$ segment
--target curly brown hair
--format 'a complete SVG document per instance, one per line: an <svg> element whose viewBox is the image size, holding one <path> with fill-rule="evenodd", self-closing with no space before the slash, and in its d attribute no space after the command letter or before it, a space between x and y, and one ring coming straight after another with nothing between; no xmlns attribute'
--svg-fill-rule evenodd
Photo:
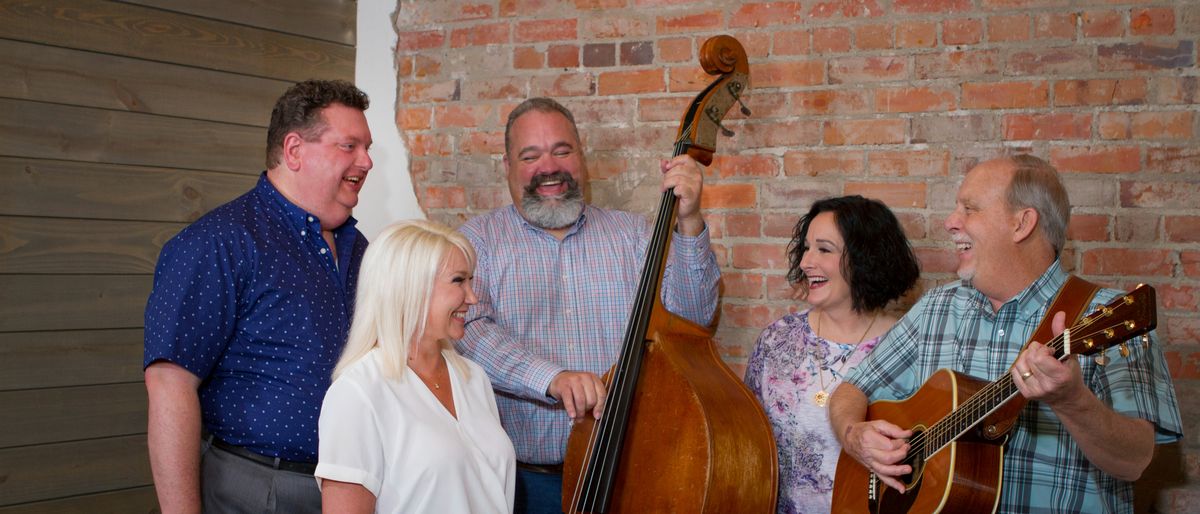
<svg viewBox="0 0 1200 514"><path fill-rule="evenodd" d="M335 103L363 111L369 107L369 98L365 93L349 82L342 80L322 80L310 79L291 86L277 101L273 109L267 135L266 165L269 170L279 163L282 155L283 140L289 132L298 132L306 141L320 137L327 127L319 113L325 108Z"/></svg>
<svg viewBox="0 0 1200 514"><path fill-rule="evenodd" d="M845 243L842 255L841 272L849 286L853 310L860 313L872 312L883 308L891 301L899 298L915 285L920 273L919 264L898 220L889 208L881 202L855 195L818 200L798 222L788 248L789 262L788 280L801 287L806 295L808 290L806 274L800 265L806 247L805 242L811 222L822 212L833 212L837 228Z"/></svg>

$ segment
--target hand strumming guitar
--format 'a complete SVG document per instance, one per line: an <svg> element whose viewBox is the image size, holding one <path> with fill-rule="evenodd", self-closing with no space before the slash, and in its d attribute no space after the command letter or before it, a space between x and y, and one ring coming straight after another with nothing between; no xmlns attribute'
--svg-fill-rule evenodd
<svg viewBox="0 0 1200 514"><path fill-rule="evenodd" d="M835 391L830 402L830 420L835 432L840 438L844 451L853 457L865 467L877 474L881 481L896 490L903 492L905 488L897 478L912 472L911 466L899 464L907 455L909 448L907 440L913 433L887 421L877 420L846 423L846 419L864 419L868 402L866 396L855 386L843 382Z"/></svg>

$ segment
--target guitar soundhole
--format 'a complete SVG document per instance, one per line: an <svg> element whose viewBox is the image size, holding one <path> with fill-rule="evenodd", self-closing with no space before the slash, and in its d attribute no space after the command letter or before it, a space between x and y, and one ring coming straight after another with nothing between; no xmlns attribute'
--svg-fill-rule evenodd
<svg viewBox="0 0 1200 514"><path fill-rule="evenodd" d="M900 494L891 488L883 487L880 495L880 499L876 507L873 511L878 514L900 514L909 513L917 497L922 475L924 470L925 461L920 451L913 452L910 448L910 454L900 463L911 466L911 472L899 477L900 481L905 485L906 494ZM923 431L925 427L913 427L913 438Z"/></svg>
<svg viewBox="0 0 1200 514"><path fill-rule="evenodd" d="M911 466L912 470L911 472L900 477L905 486L906 490L913 491L919 484L924 469L925 461L920 451L912 452L910 448L910 454L901 463ZM915 438L924 431L924 427L913 427L913 436L909 439Z"/></svg>

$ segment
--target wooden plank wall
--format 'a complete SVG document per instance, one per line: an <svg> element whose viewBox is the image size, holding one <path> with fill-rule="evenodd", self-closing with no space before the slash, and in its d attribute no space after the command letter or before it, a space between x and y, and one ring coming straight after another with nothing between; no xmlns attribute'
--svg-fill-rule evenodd
<svg viewBox="0 0 1200 514"><path fill-rule="evenodd" d="M312 77L353 80L356 2L345 0L0 0L0 241L0 512L157 512L145 443L146 397L141 371L143 311L157 255L164 242L201 214L251 188L263 166L265 131L273 101L290 83Z"/></svg>

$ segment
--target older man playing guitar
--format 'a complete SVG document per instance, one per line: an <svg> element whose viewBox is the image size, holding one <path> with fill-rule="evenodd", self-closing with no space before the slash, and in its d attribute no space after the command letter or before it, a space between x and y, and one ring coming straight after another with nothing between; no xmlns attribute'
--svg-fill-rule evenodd
<svg viewBox="0 0 1200 514"><path fill-rule="evenodd" d="M1058 260L1065 242L1070 202L1055 169L1039 158L1023 155L986 161L968 172L958 192L955 209L945 224L957 249L959 281L929 291L831 397L830 419L844 449L835 485L834 512L961 510L962 495L984 495L973 504L1001 512L1133 512L1132 484L1150 463L1155 445L1179 440L1181 424L1174 388L1152 331L1140 343L1121 344L1120 351L1105 352L1088 338L1095 357L1071 356L1071 331L1061 334L1069 323L1055 299L1069 278ZM936 469L913 457L916 446L929 447L935 431L921 421L906 427L868 414L885 411L886 403L910 397L925 381L947 383L946 397L957 404L943 408L946 413L957 411L974 389L943 379L958 373L995 381L980 391L1008 393L1009 420L987 420L945 437L971 439L963 444L991 444L998 449L994 462L971 462L968 453L952 445L932 445L952 470ZM1115 325L1130 336L1153 326L1153 296L1139 298L1104 288L1093 296L1093 305L1148 304L1148 320L1123 320ZM993 487L942 487L952 482L974 482L955 475L981 471L1001 481ZM1047 316L1052 320L1053 344L1026 343ZM1084 319L1078 327L1120 316L1111 310ZM1005 413L1001 410L980 412L995 417Z"/></svg>

